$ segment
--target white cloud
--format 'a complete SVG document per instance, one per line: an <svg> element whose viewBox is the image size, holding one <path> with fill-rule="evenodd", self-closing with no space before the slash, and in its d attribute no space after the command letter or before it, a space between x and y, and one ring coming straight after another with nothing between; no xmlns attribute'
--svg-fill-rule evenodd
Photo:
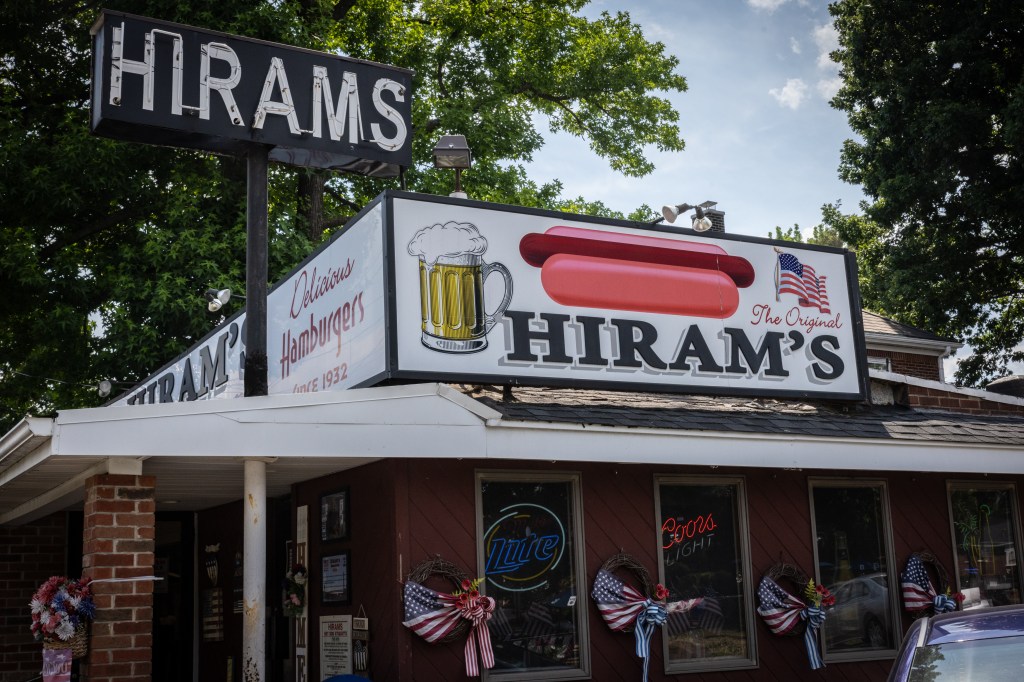
<svg viewBox="0 0 1024 682"><path fill-rule="evenodd" d="M797 78L793 79L788 79L784 87L780 89L776 88L769 90L769 94L775 98L781 106L787 107L794 110L798 109L806 98L808 89L807 85L802 79Z"/></svg>
<svg viewBox="0 0 1024 682"><path fill-rule="evenodd" d="M816 88L819 94L826 100L831 100L839 90L843 83L843 79L838 75L831 78L819 80L816 85Z"/></svg>
<svg viewBox="0 0 1024 682"><path fill-rule="evenodd" d="M833 69L838 67L829 57L829 53L839 48L838 32L833 24L829 23L814 28L812 35L815 44L818 50L818 55L817 64L820 69Z"/></svg>
<svg viewBox="0 0 1024 682"><path fill-rule="evenodd" d="M748 5L749 5L755 9L768 11L771 12L787 2L789 0L747 0Z"/></svg>
<svg viewBox="0 0 1024 682"><path fill-rule="evenodd" d="M798 40L794 37L790 37L790 43L791 51L796 54L801 54L802 49L800 44Z"/></svg>

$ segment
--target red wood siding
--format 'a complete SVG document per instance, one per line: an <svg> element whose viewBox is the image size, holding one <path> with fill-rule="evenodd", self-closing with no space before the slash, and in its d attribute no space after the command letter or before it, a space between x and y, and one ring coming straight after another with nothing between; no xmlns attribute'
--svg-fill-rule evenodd
<svg viewBox="0 0 1024 682"><path fill-rule="evenodd" d="M472 574L476 573L475 471L518 470L548 472L581 472L587 592L600 565L612 554L623 550L637 557L657 576L657 526L655 514L654 481L655 474L741 476L746 480L753 582L755 586L766 569L780 559L814 572L808 484L809 476L842 476L845 472L742 470L619 464L502 463L411 459L380 463L297 486L297 504L311 504L311 565L319 559L318 495L347 484L352 490L352 542L343 545L353 550L353 606L326 610L313 601L311 624L323 613L352 613L363 603L371 619L371 679L427 682L464 678L462 643L430 646L401 627L401 580L417 562L440 554ZM946 479L971 477L910 472L867 477L887 482L896 566L891 569L898 574L911 552L927 548L939 557L952 575L953 557L946 500ZM754 619L759 668L745 671L664 675L660 636L655 637L650 668L650 680L684 679L701 682L822 680L841 682L861 682L886 679L891 660L831 664L818 673L808 670L801 637L774 637L758 619ZM634 654L632 637L611 633L588 602L592 680L637 679L642 665ZM316 661L311 661L310 679L317 679ZM319 584L314 577L310 590L318 595ZM310 652L318 652L315 638L311 638ZM909 626L910 618L902 617L903 630Z"/></svg>

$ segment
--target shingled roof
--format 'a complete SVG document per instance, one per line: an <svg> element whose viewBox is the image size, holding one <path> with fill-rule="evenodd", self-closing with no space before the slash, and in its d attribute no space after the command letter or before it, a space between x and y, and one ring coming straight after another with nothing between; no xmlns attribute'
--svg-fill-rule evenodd
<svg viewBox="0 0 1024 682"><path fill-rule="evenodd" d="M940 336L929 331L898 322L867 310L862 310L862 314L865 333L905 337L922 340L955 343L955 340Z"/></svg>
<svg viewBox="0 0 1024 682"><path fill-rule="evenodd" d="M951 413L892 406L791 401L760 398L719 397L549 388L514 387L511 400L504 399L502 387L461 385L454 387L501 413L503 418L512 421L564 423L621 427L744 433L785 434L824 437L967 443L1024 447L1024 419Z"/></svg>

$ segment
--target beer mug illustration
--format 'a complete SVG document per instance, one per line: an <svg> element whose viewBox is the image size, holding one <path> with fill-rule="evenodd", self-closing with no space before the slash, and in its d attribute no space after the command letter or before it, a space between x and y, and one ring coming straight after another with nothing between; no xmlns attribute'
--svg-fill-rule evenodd
<svg viewBox="0 0 1024 682"><path fill-rule="evenodd" d="M420 291L422 344L434 350L452 353L468 353L480 351L487 347L486 335L507 308L511 300L513 287L510 273L502 263L484 263L483 256L487 248L487 241L472 223L449 222L421 228L408 243L408 253L418 258ZM484 285L488 277L497 271L504 280L504 296L492 314L487 312L484 299Z"/></svg>

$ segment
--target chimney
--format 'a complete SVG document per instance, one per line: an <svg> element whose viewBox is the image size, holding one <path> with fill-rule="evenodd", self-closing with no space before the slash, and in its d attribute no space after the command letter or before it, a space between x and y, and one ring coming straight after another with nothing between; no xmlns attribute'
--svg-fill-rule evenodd
<svg viewBox="0 0 1024 682"><path fill-rule="evenodd" d="M724 211L709 208L705 212L706 217L711 221L712 225L709 231L714 232L725 233L725 228Z"/></svg>

